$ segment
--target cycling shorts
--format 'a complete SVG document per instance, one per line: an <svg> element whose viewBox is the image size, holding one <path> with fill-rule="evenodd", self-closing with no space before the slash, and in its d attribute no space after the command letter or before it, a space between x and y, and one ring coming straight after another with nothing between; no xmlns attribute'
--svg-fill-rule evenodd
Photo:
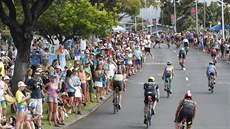
<svg viewBox="0 0 230 129"><path fill-rule="evenodd" d="M122 87L123 83L122 81L113 81L113 90L117 89L115 88L118 87L118 91L122 91Z"/></svg>
<svg viewBox="0 0 230 129"><path fill-rule="evenodd" d="M145 95L144 103L147 104L148 104L148 96L151 96L152 98L153 104L156 100L156 98L154 94L150 94L152 95Z"/></svg>
<svg viewBox="0 0 230 129"><path fill-rule="evenodd" d="M208 72L208 77L214 76L216 74L213 72Z"/></svg>
<svg viewBox="0 0 230 129"><path fill-rule="evenodd" d="M177 117L176 121L180 123L183 119L185 116L187 119L187 121L186 121L188 125L192 125L193 112L188 110L184 110L182 109L179 113L178 117Z"/></svg>

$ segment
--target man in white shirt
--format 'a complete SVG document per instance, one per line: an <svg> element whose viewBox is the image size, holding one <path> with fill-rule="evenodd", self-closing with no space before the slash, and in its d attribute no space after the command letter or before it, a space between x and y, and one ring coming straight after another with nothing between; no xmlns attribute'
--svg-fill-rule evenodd
<svg viewBox="0 0 230 129"><path fill-rule="evenodd" d="M151 55L151 57L153 57L150 50L151 50L151 44L152 44L151 40L146 37L145 41L144 39L145 47L145 55L148 56L146 55Z"/></svg>

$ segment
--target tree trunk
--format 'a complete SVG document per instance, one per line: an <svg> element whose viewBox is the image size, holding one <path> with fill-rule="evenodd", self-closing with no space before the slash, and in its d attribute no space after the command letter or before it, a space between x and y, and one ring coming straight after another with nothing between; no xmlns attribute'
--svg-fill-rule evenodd
<svg viewBox="0 0 230 129"><path fill-rule="evenodd" d="M26 33L21 34L11 31L11 34L14 40L14 43L16 47L18 52L17 53L16 61L15 63L14 72L12 80L12 85L13 93L15 94L18 88L17 84L18 84L19 81L23 81L24 78L28 67L29 67L30 63L30 48L33 35L27 36L25 36Z"/></svg>

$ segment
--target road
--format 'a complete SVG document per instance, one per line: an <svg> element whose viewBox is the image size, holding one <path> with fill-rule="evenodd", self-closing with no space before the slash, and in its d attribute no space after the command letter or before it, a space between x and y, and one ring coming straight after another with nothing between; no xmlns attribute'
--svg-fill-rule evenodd
<svg viewBox="0 0 230 129"><path fill-rule="evenodd" d="M193 123L193 129L230 129L230 87L229 83L230 69L230 64L222 61L218 61L217 66L218 73L217 84L215 85L214 94L212 94L208 91L207 80L205 73L206 69L211 56L198 50L190 50L185 63L186 67L186 70L180 70L180 66L178 64L178 59L177 55L179 51L174 48L169 50L165 45L160 49L156 48L151 50L155 58L148 57L146 62L143 66L142 72L139 73L131 77L128 81L127 91L123 93L122 110L115 114L113 114L113 110L112 99L110 99L106 102L96 111L84 119L77 122L69 127L71 129L142 129L146 128L143 122L143 109L144 105L143 100L143 84L151 74L156 78L156 82L159 84L161 93L161 98L156 110L156 114L153 118L153 124L149 129L174 129L174 122L175 112L180 99L182 99L184 94L189 89L193 95L193 99L197 102L197 112L196 117ZM167 61L172 61L175 69L175 76L173 82L173 95L167 99L164 91L163 90L163 82L161 79L162 73Z"/></svg>

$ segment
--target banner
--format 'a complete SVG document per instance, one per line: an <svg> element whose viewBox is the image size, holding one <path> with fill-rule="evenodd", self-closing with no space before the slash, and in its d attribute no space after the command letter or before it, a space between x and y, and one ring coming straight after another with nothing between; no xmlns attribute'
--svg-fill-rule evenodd
<svg viewBox="0 0 230 129"><path fill-rule="evenodd" d="M51 65L52 65L52 62L53 60L58 58L59 57L55 54L49 53L48 56L48 64Z"/></svg>
<svg viewBox="0 0 230 129"><path fill-rule="evenodd" d="M60 65L62 70L64 70L64 68L66 65L66 59L64 54L59 54L61 55L58 55Z"/></svg>

